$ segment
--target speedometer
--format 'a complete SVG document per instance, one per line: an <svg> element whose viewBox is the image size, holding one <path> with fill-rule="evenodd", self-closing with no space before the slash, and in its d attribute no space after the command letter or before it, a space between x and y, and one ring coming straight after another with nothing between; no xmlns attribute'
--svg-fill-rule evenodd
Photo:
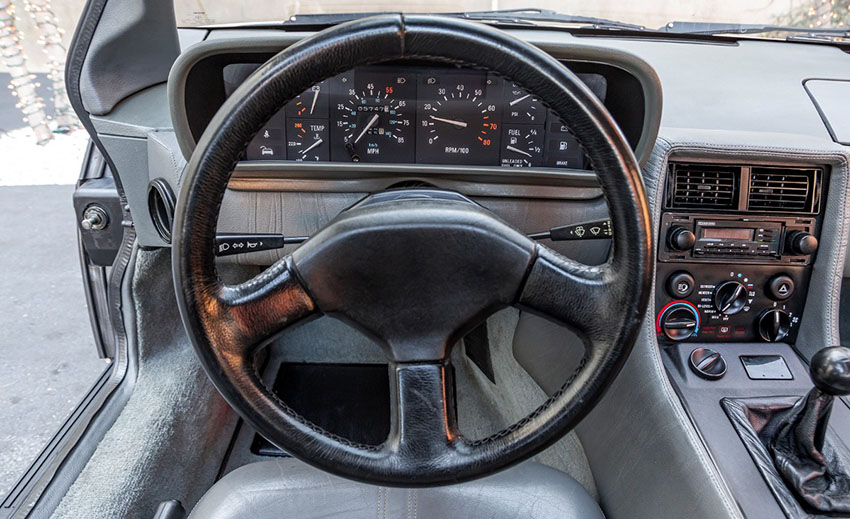
<svg viewBox="0 0 850 519"><path fill-rule="evenodd" d="M410 76L370 70L345 74L338 78L342 91L337 97L335 108L335 120L331 131L332 147L332 159L336 161L371 162L414 162L414 137L415 127L412 107L408 103L415 98L415 80Z"/></svg>
<svg viewBox="0 0 850 519"><path fill-rule="evenodd" d="M484 73L446 73L421 76L420 84L419 130L417 144L417 161L423 163L480 164L497 164L499 160L500 119L497 107L498 93L494 92L499 85Z"/></svg>

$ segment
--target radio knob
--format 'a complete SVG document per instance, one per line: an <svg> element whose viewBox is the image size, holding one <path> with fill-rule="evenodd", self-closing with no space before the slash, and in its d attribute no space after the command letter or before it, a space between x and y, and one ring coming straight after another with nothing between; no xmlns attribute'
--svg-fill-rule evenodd
<svg viewBox="0 0 850 519"><path fill-rule="evenodd" d="M762 339L768 342L774 342L779 341L788 336L790 330L791 322L789 315L785 311L776 309L765 310L759 317L758 322L758 331Z"/></svg>
<svg viewBox="0 0 850 519"><path fill-rule="evenodd" d="M678 226L670 228L667 239L668 245L671 249L679 251L685 251L691 249L694 245L696 241L695 235L691 230Z"/></svg>
<svg viewBox="0 0 850 519"><path fill-rule="evenodd" d="M714 294L714 304L717 310L723 314L730 315L740 312L746 304L748 295L746 287L741 283L737 281L727 281L716 287Z"/></svg>
<svg viewBox="0 0 850 519"><path fill-rule="evenodd" d="M660 328L669 339L676 341L681 341L693 336L697 331L698 323L698 316L692 307L684 305L676 305L668 309L661 318Z"/></svg>
<svg viewBox="0 0 850 519"><path fill-rule="evenodd" d="M786 241L788 249L794 254L803 255L811 255L818 249L818 242L817 238L810 234L803 231L792 231L788 236Z"/></svg>

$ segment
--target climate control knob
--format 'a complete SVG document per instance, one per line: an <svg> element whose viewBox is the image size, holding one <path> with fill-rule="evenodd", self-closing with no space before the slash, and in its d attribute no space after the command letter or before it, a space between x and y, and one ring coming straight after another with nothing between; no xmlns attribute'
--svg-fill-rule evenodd
<svg viewBox="0 0 850 519"><path fill-rule="evenodd" d="M714 304L717 310L723 314L730 315L740 312L746 305L748 296L746 287L741 283L737 281L726 281L717 286L714 292Z"/></svg>
<svg viewBox="0 0 850 519"><path fill-rule="evenodd" d="M767 342L774 342L779 341L787 337L790 331L791 324L791 320L789 316L785 311L776 309L768 309L761 313L757 322L759 335Z"/></svg>
<svg viewBox="0 0 850 519"><path fill-rule="evenodd" d="M680 226L675 226L670 229L667 236L667 244L672 250L681 251L685 251L691 249L694 245L696 241L696 235L690 230Z"/></svg>
<svg viewBox="0 0 850 519"><path fill-rule="evenodd" d="M676 303L667 308L659 320L659 326L664 335L670 339L676 341L680 341L688 338L692 336L698 331L699 321L699 317L696 311L691 305L683 303Z"/></svg>

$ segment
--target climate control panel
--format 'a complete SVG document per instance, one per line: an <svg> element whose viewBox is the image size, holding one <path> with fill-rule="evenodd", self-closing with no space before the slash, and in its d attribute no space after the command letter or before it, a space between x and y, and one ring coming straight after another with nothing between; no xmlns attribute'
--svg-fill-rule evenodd
<svg viewBox="0 0 850 519"><path fill-rule="evenodd" d="M657 273L655 330L661 343L670 343L689 340L699 342L791 342L795 340L808 286L810 271L805 266L779 265L723 265L694 262L690 263L659 263Z"/></svg>

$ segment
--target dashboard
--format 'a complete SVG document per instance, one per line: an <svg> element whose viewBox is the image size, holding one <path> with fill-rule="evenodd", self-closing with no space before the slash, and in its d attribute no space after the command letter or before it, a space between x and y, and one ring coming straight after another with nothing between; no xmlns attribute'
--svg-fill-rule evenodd
<svg viewBox="0 0 850 519"><path fill-rule="evenodd" d="M834 142L804 86L809 77L848 81L848 54L828 45L778 42L691 40L565 35L558 31L526 30L514 32L552 55L579 76L604 103L633 148L644 170L648 197L655 201L656 275L652 323L667 373L686 381L675 385L682 395L693 388L704 404L688 406L711 426L703 429L708 442L726 418L711 387L736 389L745 375L742 356L787 354L789 343L804 352L836 341L838 266L848 232L843 219L847 188L847 151ZM333 77L307 90L276 114L250 145L243 162L235 167L217 227L223 233L312 236L339 212L373 191L421 185L462 192L519 230L531 234L556 226L606 218L607 208L584 158L574 154L566 165L551 161L558 131L548 110L537 117L539 105L505 81L475 70L436 66L419 62L360 68ZM167 86L174 154L188 160L215 112L256 67L305 35L275 30L214 30L204 41L188 48L173 65ZM746 515L772 517L781 514L768 490L755 488L759 473L736 475L746 457L733 431L717 440L720 463L739 499ZM688 365L689 355L707 347L724 354L729 371L721 383L711 382ZM606 240L544 242L563 255L587 264L608 256ZM141 245L163 245L146 219L146 192L130 184L128 195ZM278 251L253 252L220 258L220 262L264 268L294 249L292 245ZM642 370L656 370L652 349L633 356L632 383L650 380ZM99 129L108 143L121 151L135 140L109 137L121 128L102 117ZM124 172L159 155L141 147L120 166ZM165 176L172 161L167 156L139 175L145 179ZM655 412L669 407L667 390L652 407ZM529 133L511 134L509 129L538 130L532 139ZM168 178L176 186L180 179L178 170ZM753 381L762 387L779 382ZM508 149L509 144L533 157ZM671 435L682 428L664 428Z"/></svg>
<svg viewBox="0 0 850 519"><path fill-rule="evenodd" d="M361 170L386 164L423 168L475 167L482 171L536 170L556 172L593 170L573 132L533 95L509 80L481 70L423 60L407 60L353 68L310 87L274 114L247 147L241 165L269 170L297 162L312 168L360 166ZM274 54L261 45L247 44L235 49L224 41L210 43L178 60L173 70L174 80L169 82L172 116L183 153L190 153L214 114L243 81ZM608 109L641 162L647 160L653 138L657 132L660 101L659 85L651 72L621 56L605 56L605 61L578 53L569 60L560 59Z"/></svg>
<svg viewBox="0 0 850 519"><path fill-rule="evenodd" d="M249 160L270 160L472 165L512 167L541 167L585 169L585 157L575 137L567 126L535 96L513 83L488 72L459 68L414 66L372 66L356 68L315 85L298 96L272 117L247 147L245 158ZM230 64L223 68L226 95L230 95L257 66L253 64ZM581 78L603 102L606 91L606 78L599 74L581 74Z"/></svg>

